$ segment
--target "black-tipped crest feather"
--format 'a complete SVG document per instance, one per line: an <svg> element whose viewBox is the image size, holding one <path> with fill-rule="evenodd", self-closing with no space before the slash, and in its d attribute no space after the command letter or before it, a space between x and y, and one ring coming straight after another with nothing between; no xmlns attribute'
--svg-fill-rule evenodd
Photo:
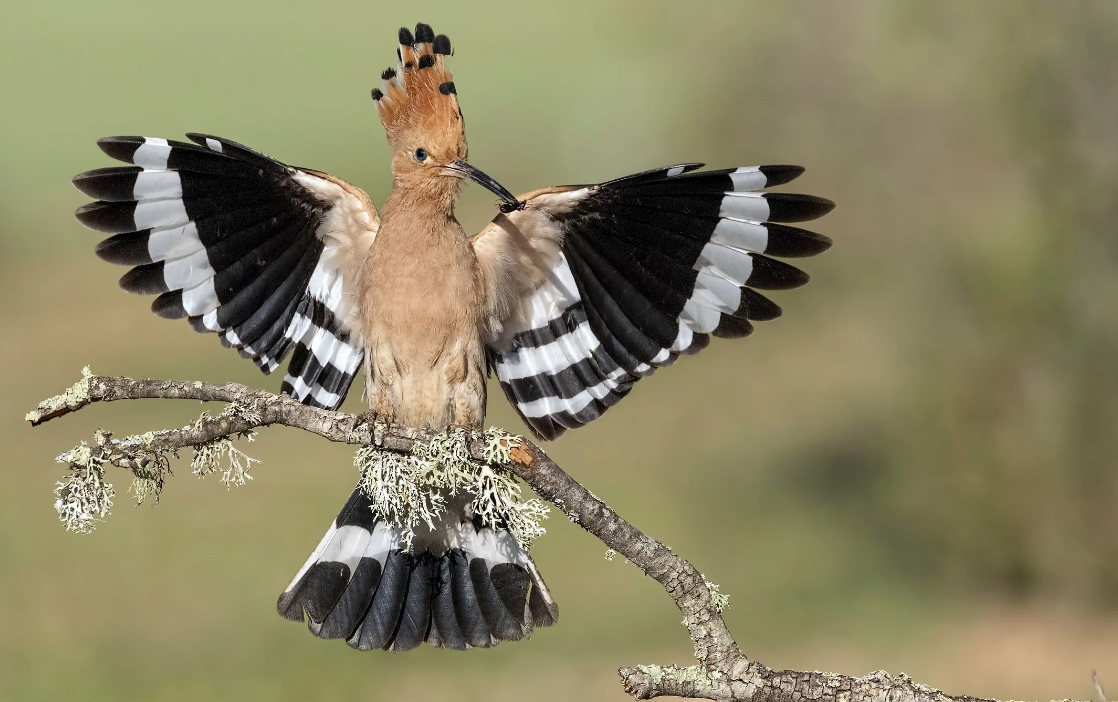
<svg viewBox="0 0 1118 702"><path fill-rule="evenodd" d="M435 38L435 35L431 26L424 23L417 23L415 30L415 44L433 42Z"/></svg>

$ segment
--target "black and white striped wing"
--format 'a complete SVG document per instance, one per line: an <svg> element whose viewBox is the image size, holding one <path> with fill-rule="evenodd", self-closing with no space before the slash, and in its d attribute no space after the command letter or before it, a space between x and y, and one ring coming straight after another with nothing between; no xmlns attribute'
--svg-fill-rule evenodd
<svg viewBox="0 0 1118 702"><path fill-rule="evenodd" d="M829 249L830 238L785 224L815 219L833 210L833 202L817 197L756 191L791 181L804 170L793 166L765 166L693 173L702 164L686 164L642 173L598 185L546 189L525 199L526 209L497 218L483 236L517 234L530 240L552 240L559 253L546 259L550 267L543 282L526 291L522 309L507 318L502 336L490 346L490 363L510 400L537 435L548 440L593 420L624 397L638 379L708 345L710 336L736 338L752 333L752 322L775 319L782 310L757 290L791 289L807 283L807 274L772 257L808 257ZM546 249L532 241L534 250Z"/></svg>
<svg viewBox="0 0 1118 702"><path fill-rule="evenodd" d="M115 235L97 245L97 254L108 262L134 266L119 282L129 292L158 295L151 309L165 318L187 318L197 331L218 333L223 344L252 359L265 373L271 373L293 351L282 390L304 403L333 409L342 404L363 357L360 340L352 335L353 299L347 289L353 278L347 266L372 243L379 220L363 191L322 173L291 167L229 140L191 133L193 144L145 137L110 137L97 142L106 155L134 165L99 169L75 176L73 183L80 191L99 200L77 209L76 217L91 229Z"/></svg>

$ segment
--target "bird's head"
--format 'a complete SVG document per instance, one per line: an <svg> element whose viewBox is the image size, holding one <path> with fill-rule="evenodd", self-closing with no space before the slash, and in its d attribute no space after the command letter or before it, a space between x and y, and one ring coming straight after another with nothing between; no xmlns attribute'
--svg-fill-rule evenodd
<svg viewBox="0 0 1118 702"><path fill-rule="evenodd" d="M371 92L393 153L392 166L396 187L417 192L449 207L453 204L462 178L469 178L501 197L503 211L521 207L514 196L496 181L468 163L463 117L452 77L445 63L451 52L450 41L446 35L436 36L429 25L419 23L414 34L406 28L399 29L398 65L382 72L382 87Z"/></svg>

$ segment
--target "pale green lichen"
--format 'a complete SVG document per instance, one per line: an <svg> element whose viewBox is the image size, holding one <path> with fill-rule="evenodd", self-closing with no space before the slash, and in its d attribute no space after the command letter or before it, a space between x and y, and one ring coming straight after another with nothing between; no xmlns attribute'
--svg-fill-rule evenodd
<svg viewBox="0 0 1118 702"><path fill-rule="evenodd" d="M540 499L521 500L521 487L512 476L498 466L509 461L510 452L519 444L517 439L499 430L485 433L485 464L471 461L466 433L459 428L438 435L429 442L418 444L409 456L370 446L358 450L353 463L361 472L360 487L371 500L373 509L381 516L402 528L405 544L410 547L416 528L422 523L433 529L446 510L447 497L463 493L473 497L471 508L484 524L505 526L525 549L530 548L532 541L545 533L542 522L548 516L548 508Z"/></svg>
<svg viewBox="0 0 1118 702"><path fill-rule="evenodd" d="M720 614L721 614L728 605L729 600L729 596L721 593L718 585L708 580L705 575L702 575L706 587L707 587L713 608Z"/></svg>
<svg viewBox="0 0 1118 702"><path fill-rule="evenodd" d="M221 482L229 489L242 486L253 479L249 472L253 463L259 463L259 460L252 458L235 447L230 439L224 437L194 447L194 453L191 464L193 474L202 478L216 472L221 472ZM226 459L224 469L219 466L223 458Z"/></svg>
<svg viewBox="0 0 1118 702"><path fill-rule="evenodd" d="M223 437L195 446L191 465L193 474L202 477L221 471L221 482L229 489L243 486L254 478L250 474L251 464L261 462L249 456L235 447L230 437ZM235 403L230 403L217 418L241 418L257 424L262 417L251 408ZM255 440L255 432L247 431L233 435L246 438L250 442ZM211 417L205 411L194 424L195 429ZM224 457L225 468L219 467Z"/></svg>
<svg viewBox="0 0 1118 702"><path fill-rule="evenodd" d="M238 403L229 403L218 418L233 417L243 419L254 424L259 424L262 420L262 416L252 407ZM245 432L245 436L252 437L254 432Z"/></svg>
<svg viewBox="0 0 1118 702"><path fill-rule="evenodd" d="M673 678L681 682L706 683L710 683L710 677L706 671L698 666L689 666L682 668L674 668L669 671L669 675Z"/></svg>
<svg viewBox="0 0 1118 702"><path fill-rule="evenodd" d="M512 475L502 469L484 465L477 471L473 486L469 487L469 492L475 495L473 505L474 513L480 516L484 524L504 524L522 546L528 548L533 541L545 533L542 522L547 517L549 510L541 500L534 498L525 501L521 500L521 488Z"/></svg>
<svg viewBox="0 0 1118 702"><path fill-rule="evenodd" d="M158 504L163 486L162 481L153 478L145 477L134 477L128 491L132 494L135 501L136 507L142 504L149 498L154 497L155 504Z"/></svg>
<svg viewBox="0 0 1118 702"><path fill-rule="evenodd" d="M207 421L211 419L242 419L255 424L259 424L262 420L261 416L254 408L238 403L234 402L227 405L217 417L211 417L208 412L203 412L193 424L193 429L198 429ZM245 436L252 442L255 432L251 431L239 432L234 436Z"/></svg>
<svg viewBox="0 0 1118 702"><path fill-rule="evenodd" d="M165 484L166 477L172 474L168 454L178 455L175 451L155 448L155 441L163 432L152 431L119 439L111 439L104 433L103 446L111 452L114 463L131 471L134 478L127 492L132 494L137 506L152 498L157 505Z"/></svg>
<svg viewBox="0 0 1118 702"><path fill-rule="evenodd" d="M722 676L717 672L709 674L699 666L692 666L681 668L673 666L666 667L655 665L638 665L636 669L649 676L654 686L660 686L665 679L686 683L698 683L711 684L712 680Z"/></svg>
<svg viewBox="0 0 1118 702"><path fill-rule="evenodd" d="M86 534L93 531L97 522L102 520L111 511L115 489L105 478L103 466L104 460L100 454L100 449L82 442L80 446L58 457L57 462L68 464L71 473L67 480L56 483L55 493L56 499L55 508L66 530Z"/></svg>
<svg viewBox="0 0 1118 702"><path fill-rule="evenodd" d="M511 462L511 454L513 450L520 447L521 443L519 438L497 427L491 427L485 434L484 460L490 464L505 464Z"/></svg>
<svg viewBox="0 0 1118 702"><path fill-rule="evenodd" d="M654 685L659 686L661 683L664 676L664 670L661 666L655 665L638 665L637 668L651 679Z"/></svg>
<svg viewBox="0 0 1118 702"><path fill-rule="evenodd" d="M166 476L171 475L170 464L163 452L153 452L149 455L136 460L130 469L134 477L128 491L133 495L137 507L150 498L154 498L154 505L158 503L165 484Z"/></svg>
<svg viewBox="0 0 1118 702"><path fill-rule="evenodd" d="M67 530L88 533L109 513L115 493L113 486L105 480L104 465L111 462L130 471L134 477L128 489L138 505L150 500L157 504L167 476L171 475L169 454L177 457L177 450L159 448L159 439L169 432L151 432L113 440L111 433L99 430L95 433L95 446L90 446L85 443L58 457L58 461L69 465L71 473L67 480L56 484L56 509ZM194 446L192 465L193 472L201 477L217 472L221 472L221 482L229 488L242 486L254 478L250 474L251 464L260 462L234 447L232 438L243 437L253 442L255 435L254 431L245 431ZM76 406L87 401L94 377L87 366L82 372L84 377L64 394L40 404L39 409L28 415L28 419L38 418L68 406ZM252 408L234 403L227 406L217 419L232 417L259 424L261 416ZM197 421L183 428L187 430L199 428L210 416L204 412Z"/></svg>
<svg viewBox="0 0 1118 702"><path fill-rule="evenodd" d="M66 408L74 409L88 403L91 395L93 375L88 365L81 369L82 378L63 393L52 397L40 402L36 409L25 415L25 420L33 423L41 421L45 417L52 415Z"/></svg>

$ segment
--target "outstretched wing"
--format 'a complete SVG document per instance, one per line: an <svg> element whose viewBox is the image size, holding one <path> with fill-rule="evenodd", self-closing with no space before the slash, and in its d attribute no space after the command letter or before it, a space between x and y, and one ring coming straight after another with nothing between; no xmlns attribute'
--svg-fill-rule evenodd
<svg viewBox="0 0 1118 702"><path fill-rule="evenodd" d="M812 220L833 210L833 202L815 196L755 192L791 181L804 171L797 166L764 166L693 173L703 164L684 164L637 174L598 185L549 188L524 195L525 209L498 216L474 241L490 293L490 363L511 402L539 438L550 439L593 420L624 397L638 379L708 345L710 336L738 338L752 333L752 321L772 320L782 314L779 307L756 290L790 289L807 283L807 274L770 256L797 257L819 254L832 246L827 237L782 223Z"/></svg>
<svg viewBox="0 0 1118 702"><path fill-rule="evenodd" d="M76 176L73 182L82 193L99 200L77 209L76 218L94 230L115 234L97 245L98 256L110 262L134 267L119 282L129 292L158 295L151 308L165 318L187 318L197 331L218 333L222 343L254 361L266 374L274 371L289 353L293 354L281 389L305 404L334 409L342 404L363 357L352 289L354 269L374 239L378 223L376 211L362 190L323 173L291 167L234 142L212 136L188 134L195 144L142 137L110 137L97 142L106 154L133 166L96 169Z"/></svg>

